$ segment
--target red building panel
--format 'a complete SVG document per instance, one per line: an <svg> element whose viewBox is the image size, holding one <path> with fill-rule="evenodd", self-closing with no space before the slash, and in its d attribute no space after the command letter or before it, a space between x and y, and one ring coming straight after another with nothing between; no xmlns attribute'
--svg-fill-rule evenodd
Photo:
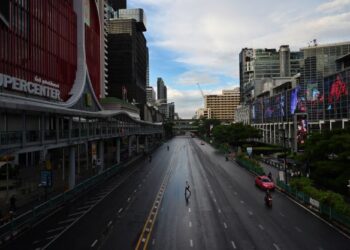
<svg viewBox="0 0 350 250"><path fill-rule="evenodd" d="M77 67L77 58L76 15L73 8L73 0L8 0L9 4L9 20L8 25L0 21L0 73L4 74L31 82L39 83L38 78L59 85L61 101L66 101L69 96L69 92L73 86ZM5 90L29 97L38 98L38 95L18 92L14 90Z"/></svg>

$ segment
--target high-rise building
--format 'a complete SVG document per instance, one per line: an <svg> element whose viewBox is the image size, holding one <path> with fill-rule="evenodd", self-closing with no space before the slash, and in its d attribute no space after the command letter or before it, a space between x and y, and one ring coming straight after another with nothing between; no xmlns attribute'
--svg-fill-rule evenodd
<svg viewBox="0 0 350 250"><path fill-rule="evenodd" d="M343 43L328 44L306 47L300 49L304 54L304 59L301 66L300 90L298 94L300 96L304 95L305 110L298 110L303 113L306 109L310 120L316 121L321 120L325 120L325 116L328 108L327 100L323 97L327 95L324 81L324 77L333 74L337 71L337 59L350 53L350 42L345 42ZM317 100L316 95L322 97L320 102Z"/></svg>
<svg viewBox="0 0 350 250"><path fill-rule="evenodd" d="M168 103L167 107L168 106L167 118L172 121L174 120L175 110L175 106L174 102L170 102L172 103Z"/></svg>
<svg viewBox="0 0 350 250"><path fill-rule="evenodd" d="M239 105L240 101L240 95L239 88L236 88L232 90L224 90L222 91L222 95L205 95L205 109L210 109L212 119L218 119L222 121L233 122L234 120L234 113L237 106Z"/></svg>
<svg viewBox="0 0 350 250"><path fill-rule="evenodd" d="M161 77L158 77L157 80L157 98L159 103L167 103L167 88L164 81Z"/></svg>
<svg viewBox="0 0 350 250"><path fill-rule="evenodd" d="M210 108L200 108L196 110L196 113L195 118L198 119L204 118L207 119L211 119L211 112Z"/></svg>
<svg viewBox="0 0 350 250"><path fill-rule="evenodd" d="M146 86L147 103L149 103L153 105L154 103L155 105L156 98L156 94L152 86L148 86L147 88Z"/></svg>
<svg viewBox="0 0 350 250"><path fill-rule="evenodd" d="M105 35L105 0L71 0L57 1L37 0L33 1L3 0L0 5L0 161L5 161L12 174L0 180L0 208L1 212L5 210L11 196L15 195L22 205L28 206L44 186L55 191L47 197L73 188L79 183L123 160L122 148L129 148L129 155L132 155L132 148L123 143L122 137L136 133L145 127L145 137L158 131L159 137L162 133L161 125L140 121L139 116L129 111L136 107L126 110L104 110L100 98L104 95ZM4 168L0 168L1 176L4 172ZM44 180L39 180L38 176L44 176ZM50 212L44 208L43 213ZM117 138L120 142L117 147ZM98 165L99 171L95 171Z"/></svg>
<svg viewBox="0 0 350 250"><path fill-rule="evenodd" d="M125 9L127 8L127 0L108 0L109 4L114 10Z"/></svg>
<svg viewBox="0 0 350 250"><path fill-rule="evenodd" d="M243 115L246 111L246 107L249 107L250 124L262 130L263 141L267 143L278 144L284 144L279 131L283 130L288 139L286 143L295 151L303 147L309 131L319 131L325 129L343 128L348 127L350 104L348 96L348 91L350 84L348 75L349 71L349 64L350 42L343 42L341 43L319 45L315 43L313 46L302 48L300 52L304 57L300 62L300 72L290 79L284 78L285 83L281 83L282 77L272 79L268 81L263 80L263 87L260 95L256 96L250 104L240 108L239 112ZM241 121L244 117L240 116Z"/></svg>
<svg viewBox="0 0 350 250"><path fill-rule="evenodd" d="M111 96L126 100L129 102L135 102L140 105L144 105L146 102L146 93L148 65L148 51L147 42L143 33L146 29L144 21L144 13L142 9L132 9L128 10L122 9L117 11L117 17L109 20L108 27L108 83L108 94Z"/></svg>
<svg viewBox="0 0 350 250"><path fill-rule="evenodd" d="M279 51L275 49L259 49L245 48L241 51L239 56L240 78L240 82L241 102L246 103L251 102L256 97L255 90L261 88L262 79L284 77L291 77L300 71L300 64L302 57L302 52L291 52L288 45L281 45Z"/></svg>

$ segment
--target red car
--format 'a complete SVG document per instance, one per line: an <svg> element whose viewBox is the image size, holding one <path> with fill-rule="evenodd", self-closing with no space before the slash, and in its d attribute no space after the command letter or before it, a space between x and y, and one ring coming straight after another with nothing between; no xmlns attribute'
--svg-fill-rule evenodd
<svg viewBox="0 0 350 250"><path fill-rule="evenodd" d="M267 176L263 175L261 176L257 176L255 179L255 185L265 190L273 190L275 189L275 185Z"/></svg>

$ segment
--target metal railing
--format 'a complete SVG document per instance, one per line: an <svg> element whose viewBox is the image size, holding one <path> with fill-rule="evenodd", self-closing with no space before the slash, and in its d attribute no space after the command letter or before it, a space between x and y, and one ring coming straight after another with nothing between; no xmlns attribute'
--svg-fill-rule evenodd
<svg viewBox="0 0 350 250"><path fill-rule="evenodd" d="M330 221L334 221L346 227L350 230L350 217L345 215L334 208L328 205L321 202L319 202L308 195L302 192L292 188L292 187L279 180L278 179L276 183L279 188L280 188L285 192L296 200L302 203L307 206L313 210L318 212L319 213L324 217L328 218Z"/></svg>
<svg viewBox="0 0 350 250"><path fill-rule="evenodd" d="M57 130L45 130L43 134L38 130L31 130L24 133L21 131L14 131L0 132L0 146L8 146L21 144L23 141L22 139L24 135L26 143L41 143L41 138L43 137L43 141L51 141L56 140L57 136ZM101 136L105 137L108 136L112 136L119 137L120 135L118 128L112 128L102 127L104 128L86 129L81 129L79 135L79 129L75 128L70 131L68 130L59 130L58 135L58 140L64 140L68 139L70 133L72 139L92 137ZM123 135L144 134L142 135L158 133L162 133L162 128L146 128L142 129L138 128L124 128L124 132Z"/></svg>
<svg viewBox="0 0 350 250"><path fill-rule="evenodd" d="M39 218L58 207L64 204L90 188L95 185L104 181L118 172L123 168L142 157L142 155L140 155L130 161L123 164L116 164L109 168L103 171L103 172L84 181L75 186L74 188L56 196L37 206L27 212L16 217L9 222L1 226L0 227L0 241L5 238L10 237L18 230L25 227L31 225L39 220Z"/></svg>

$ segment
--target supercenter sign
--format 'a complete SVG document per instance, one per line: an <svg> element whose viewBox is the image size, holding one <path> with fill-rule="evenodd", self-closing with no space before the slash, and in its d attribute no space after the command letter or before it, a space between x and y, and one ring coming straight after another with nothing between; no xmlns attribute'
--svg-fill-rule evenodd
<svg viewBox="0 0 350 250"><path fill-rule="evenodd" d="M43 80L39 77L36 76L34 79L35 82L32 82L21 79L4 74L0 74L0 87L30 94L45 97L52 99L61 101L60 94L59 85L54 83L50 81Z"/></svg>

